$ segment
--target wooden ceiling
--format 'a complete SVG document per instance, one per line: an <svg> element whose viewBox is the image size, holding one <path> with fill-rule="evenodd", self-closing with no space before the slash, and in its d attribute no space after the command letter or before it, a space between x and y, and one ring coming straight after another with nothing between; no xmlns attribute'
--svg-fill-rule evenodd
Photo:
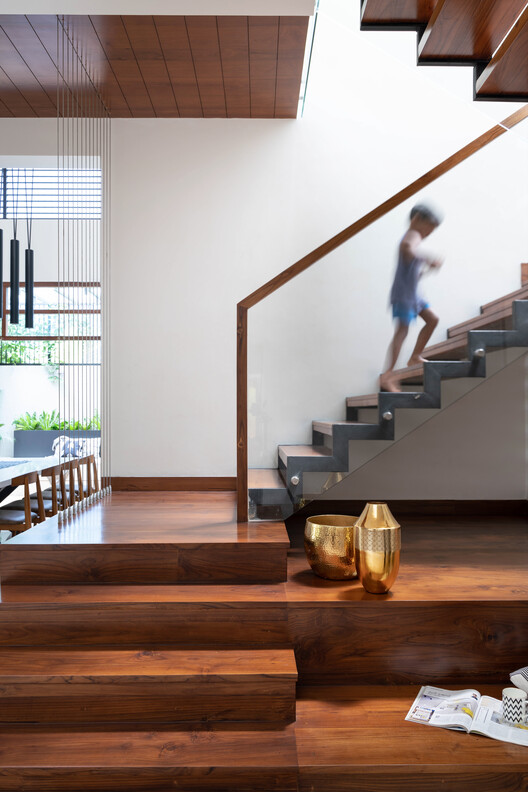
<svg viewBox="0 0 528 792"><path fill-rule="evenodd" d="M74 16L65 20L113 117L295 118L297 113L309 18L296 16ZM0 15L0 117L53 117L57 115L57 23L54 15ZM66 77L73 86L79 76L74 67Z"/></svg>
<svg viewBox="0 0 528 792"><path fill-rule="evenodd" d="M418 64L475 64L475 98L480 99L512 100L523 101L528 100L528 8L525 0L401 0L362 0L362 26L366 29L389 29L414 28L419 32L418 51Z"/></svg>

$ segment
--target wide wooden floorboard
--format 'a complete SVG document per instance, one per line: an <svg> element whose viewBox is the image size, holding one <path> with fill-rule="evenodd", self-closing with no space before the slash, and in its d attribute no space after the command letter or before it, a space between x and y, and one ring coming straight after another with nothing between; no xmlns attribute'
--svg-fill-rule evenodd
<svg viewBox="0 0 528 792"><path fill-rule="evenodd" d="M296 734L299 763L300 789L304 792L379 792L392 791L435 792L439 789L459 792L463 789L502 792L526 790L528 778L528 752L526 748L472 735L406 722L405 717L418 691L418 687L344 687L299 688L298 694ZM500 688L479 685L480 692L500 698Z"/></svg>

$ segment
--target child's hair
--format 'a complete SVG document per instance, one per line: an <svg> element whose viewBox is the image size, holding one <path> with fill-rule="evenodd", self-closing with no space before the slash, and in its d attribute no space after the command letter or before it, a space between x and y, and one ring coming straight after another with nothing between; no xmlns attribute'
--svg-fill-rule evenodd
<svg viewBox="0 0 528 792"><path fill-rule="evenodd" d="M420 218L437 226L441 224L443 218L439 212L426 204L417 204L412 209L410 213L410 219L412 220L415 216L419 216Z"/></svg>

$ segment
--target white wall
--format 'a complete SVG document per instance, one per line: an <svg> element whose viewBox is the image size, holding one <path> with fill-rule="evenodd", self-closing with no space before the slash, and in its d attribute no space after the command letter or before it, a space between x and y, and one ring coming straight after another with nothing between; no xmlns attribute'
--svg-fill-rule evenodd
<svg viewBox="0 0 528 792"><path fill-rule="evenodd" d="M427 75L388 55L358 33L326 17L319 19L305 118L297 121L213 120L117 120L113 126L113 404L113 464L118 475L233 475L235 467L235 302L492 125L481 109L428 82ZM404 229L406 206L250 311L251 461L256 466L275 466L277 444L309 441L312 418L343 418L345 396L374 390L392 327L385 309L397 242ZM429 285L442 320L438 339L448 325L473 315L479 304L519 286L519 264L526 256L526 190L517 177L521 152L511 153L500 143L427 192L446 209L447 219L434 244L447 255L445 270ZM507 192L512 196L508 203L496 199Z"/></svg>
<svg viewBox="0 0 528 792"><path fill-rule="evenodd" d="M470 102L470 70L418 70L414 65L415 43L413 34L392 34L388 51L381 46L390 34L358 33L358 3L323 0L304 118L296 121L159 119L117 120L113 122L112 261L112 442L114 475L223 476L235 473L235 308L237 301L493 125L485 107ZM308 441L312 419L343 417L345 396L373 390L391 330L386 304L397 241L405 229L405 206L250 311L251 458L257 466L275 465L276 444ZM526 144L511 133L504 139L426 191L446 210L446 222L429 244L447 255L445 268L429 285L432 300L443 321L436 336L440 339L448 325L473 315L479 304L519 286L519 263L527 258L527 189L518 177L526 163ZM0 121L0 149L12 154L42 146L42 135L27 133L39 129L52 138L45 121ZM464 87L455 95L447 92L457 71ZM457 491L455 475L442 483L442 492ZM505 117L516 108L507 104L494 114ZM479 491L485 493L488 470L485 465Z"/></svg>
<svg viewBox="0 0 528 792"><path fill-rule="evenodd" d="M58 409L59 403L58 382L49 378L45 367L39 366L0 366L0 421L5 425L0 428L0 456L13 456L13 429L12 422L28 411L32 413L36 411L39 415L42 411L51 412Z"/></svg>

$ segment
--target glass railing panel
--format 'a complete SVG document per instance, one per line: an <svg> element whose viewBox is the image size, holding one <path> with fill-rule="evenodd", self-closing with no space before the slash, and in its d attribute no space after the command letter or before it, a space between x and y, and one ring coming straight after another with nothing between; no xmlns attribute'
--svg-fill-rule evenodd
<svg viewBox="0 0 528 792"><path fill-rule="evenodd" d="M522 324L524 313L512 316L512 298L487 308L479 321L480 308L521 288L521 264L528 261L528 183L522 175L528 171L528 121L522 122L415 194L248 310L248 429L250 518L273 519L286 517L312 500L354 492L350 477L356 471L358 481L375 458L388 457L383 476L391 481L390 467L399 465L395 446L437 418L439 412L453 406L485 381L480 375L487 368L488 378L526 353L514 336L501 336L481 359L468 344L468 329L511 331ZM379 377L384 368L394 325L388 301L400 241L408 227L411 208L424 203L445 215L443 221L423 243L420 250L443 259L443 267L429 271L421 280L424 296L440 319L427 345L433 360L466 362L466 367L433 367L424 388L424 367L406 368L422 321L412 322L401 351L395 377L402 395L379 394ZM431 384L437 376L442 380L436 390ZM376 498L383 499L382 479Z"/></svg>

